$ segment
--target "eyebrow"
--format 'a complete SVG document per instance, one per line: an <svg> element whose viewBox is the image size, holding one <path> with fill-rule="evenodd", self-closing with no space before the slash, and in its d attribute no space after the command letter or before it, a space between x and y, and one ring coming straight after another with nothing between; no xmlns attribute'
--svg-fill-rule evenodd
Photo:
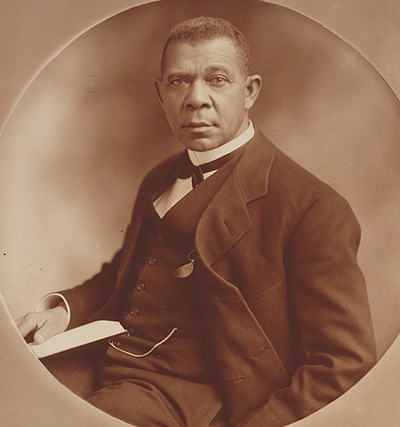
<svg viewBox="0 0 400 427"><path fill-rule="evenodd" d="M231 74L230 73L227 68L221 65L222 66L212 66L206 69L207 72L222 72L227 74Z"/></svg>
<svg viewBox="0 0 400 427"><path fill-rule="evenodd" d="M217 72L221 72L229 76L232 74L227 70L227 68L223 66L210 66L204 70L206 74L209 74ZM183 71L181 72L177 71L173 71L170 75L165 75L166 79L169 80L176 78L190 78L191 74L187 72Z"/></svg>

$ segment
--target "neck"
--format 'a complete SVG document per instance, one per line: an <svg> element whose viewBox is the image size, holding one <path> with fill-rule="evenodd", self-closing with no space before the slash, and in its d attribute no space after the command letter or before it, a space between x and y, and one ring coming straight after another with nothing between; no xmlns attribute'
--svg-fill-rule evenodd
<svg viewBox="0 0 400 427"><path fill-rule="evenodd" d="M190 159L192 163L196 166L213 161L239 148L248 142L254 135L254 126L250 120L247 129L238 136L232 140L220 146L210 150L202 152L198 152L190 150L188 150L188 154Z"/></svg>

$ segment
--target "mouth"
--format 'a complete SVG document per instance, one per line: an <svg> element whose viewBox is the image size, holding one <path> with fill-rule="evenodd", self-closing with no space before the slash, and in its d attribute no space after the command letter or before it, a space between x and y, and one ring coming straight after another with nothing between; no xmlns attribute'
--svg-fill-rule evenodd
<svg viewBox="0 0 400 427"><path fill-rule="evenodd" d="M207 128L212 127L212 124L208 122L202 121L190 121L184 125L184 127L192 129L203 129Z"/></svg>

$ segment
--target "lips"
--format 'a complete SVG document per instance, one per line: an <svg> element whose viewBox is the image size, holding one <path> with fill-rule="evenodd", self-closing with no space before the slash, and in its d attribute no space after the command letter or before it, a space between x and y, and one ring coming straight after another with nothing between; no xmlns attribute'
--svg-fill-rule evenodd
<svg viewBox="0 0 400 427"><path fill-rule="evenodd" d="M187 123L186 122L185 127L194 128L199 128L210 127L213 125L209 123L204 121L191 121Z"/></svg>

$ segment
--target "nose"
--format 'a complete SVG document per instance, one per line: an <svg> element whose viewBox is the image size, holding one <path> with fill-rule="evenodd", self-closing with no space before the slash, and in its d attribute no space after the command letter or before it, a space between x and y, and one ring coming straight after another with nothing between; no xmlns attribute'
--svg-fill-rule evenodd
<svg viewBox="0 0 400 427"><path fill-rule="evenodd" d="M192 83L185 99L185 108L191 110L207 108L210 108L212 104L208 91L207 85L200 81L196 81Z"/></svg>

